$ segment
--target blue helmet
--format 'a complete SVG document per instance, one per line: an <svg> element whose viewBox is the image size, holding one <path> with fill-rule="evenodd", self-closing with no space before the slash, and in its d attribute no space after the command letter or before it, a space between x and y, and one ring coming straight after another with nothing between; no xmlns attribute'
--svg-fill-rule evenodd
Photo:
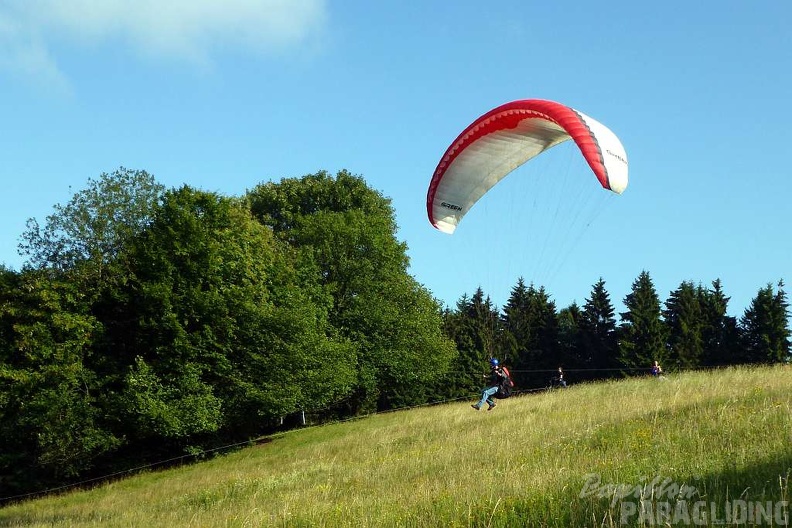
<svg viewBox="0 0 792 528"><path fill-rule="evenodd" d="M489 362L492 367L495 367L499 365L499 363L498 359L494 358L490 358Z"/></svg>

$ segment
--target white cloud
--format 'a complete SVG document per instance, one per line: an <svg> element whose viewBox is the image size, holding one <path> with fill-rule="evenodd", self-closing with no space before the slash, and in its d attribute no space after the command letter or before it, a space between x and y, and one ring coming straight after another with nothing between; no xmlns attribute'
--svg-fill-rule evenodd
<svg viewBox="0 0 792 528"><path fill-rule="evenodd" d="M69 83L60 71L44 43L25 25L18 24L16 20L5 13L0 12L0 70L4 70L23 78L30 78L54 92L70 92Z"/></svg>
<svg viewBox="0 0 792 528"><path fill-rule="evenodd" d="M237 51L259 54L279 53L305 44L321 33L326 17L325 0L4 0L0 9L0 67L43 78L64 80L51 53L57 42L67 41L85 45L100 45L110 41L119 42L146 56L206 64L222 51Z"/></svg>

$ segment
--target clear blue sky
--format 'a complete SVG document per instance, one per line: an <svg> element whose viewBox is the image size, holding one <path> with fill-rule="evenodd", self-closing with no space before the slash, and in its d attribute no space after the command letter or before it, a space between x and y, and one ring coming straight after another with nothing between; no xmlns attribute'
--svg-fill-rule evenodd
<svg viewBox="0 0 792 528"><path fill-rule="evenodd" d="M792 133L792 2L781 0L694 2L445 1L187 0L125 2L120 0L1 0L0 5L0 163L0 262L17 269L23 263L15 248L30 216L41 221L93 178L121 167L146 170L167 186L188 185L235 196L263 181L348 168L392 200L399 226L398 238L408 243L412 274L447 305L480 286L501 306L519 276L545 286L559 307L583 302L600 276L618 309L640 271L650 272L662 301L685 279L706 284L719 277L731 299L730 314L739 316L761 286L792 278L792 172L789 161ZM426 188L439 158L458 133L478 116L501 103L524 98L550 99L570 105L606 124L622 139L630 160L630 185L622 196L607 199L588 228L564 228L537 246L544 230L520 215L548 215L530 199L530 172L516 173L477 205L451 237L429 225L425 206ZM566 216L552 223L566 226Z"/></svg>

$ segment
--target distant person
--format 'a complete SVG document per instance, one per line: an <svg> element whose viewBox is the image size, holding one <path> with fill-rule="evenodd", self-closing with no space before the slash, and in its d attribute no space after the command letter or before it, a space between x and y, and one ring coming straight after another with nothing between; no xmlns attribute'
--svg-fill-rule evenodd
<svg viewBox="0 0 792 528"><path fill-rule="evenodd" d="M557 376L553 379L554 383L561 387L567 387L567 384L564 378L562 367L559 367L557 372Z"/></svg>
<svg viewBox="0 0 792 528"><path fill-rule="evenodd" d="M488 411L493 409L496 405L496 402L491 397L496 394L501 386L503 384L509 380L509 376L505 373L503 368L499 366L499 361L495 358L491 358L489 361L491 368L487 387L482 390L482 395L480 401L472 406L475 410L480 410L486 402L488 405Z"/></svg>
<svg viewBox="0 0 792 528"><path fill-rule="evenodd" d="M663 376L663 372L662 368L659 364L658 361L654 361L654 363L651 369L651 372L654 377L658 377L659 378Z"/></svg>

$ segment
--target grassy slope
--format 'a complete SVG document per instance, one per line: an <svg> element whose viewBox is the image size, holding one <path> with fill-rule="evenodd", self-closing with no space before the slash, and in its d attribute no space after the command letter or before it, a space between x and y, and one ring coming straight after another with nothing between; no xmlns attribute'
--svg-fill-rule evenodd
<svg viewBox="0 0 792 528"><path fill-rule="evenodd" d="M264 444L192 466L141 475L92 490L32 501L0 509L0 526L515 526L523 525L582 526L618 524L618 509L606 498L580 497L588 474L597 474L603 483L637 485L660 476L695 488L698 500L792 500L788 484L792 463L792 372L789 366L674 375L663 381L649 378L574 386L566 390L504 400L493 412L475 412L464 402L378 415L355 421L290 432Z"/></svg>

